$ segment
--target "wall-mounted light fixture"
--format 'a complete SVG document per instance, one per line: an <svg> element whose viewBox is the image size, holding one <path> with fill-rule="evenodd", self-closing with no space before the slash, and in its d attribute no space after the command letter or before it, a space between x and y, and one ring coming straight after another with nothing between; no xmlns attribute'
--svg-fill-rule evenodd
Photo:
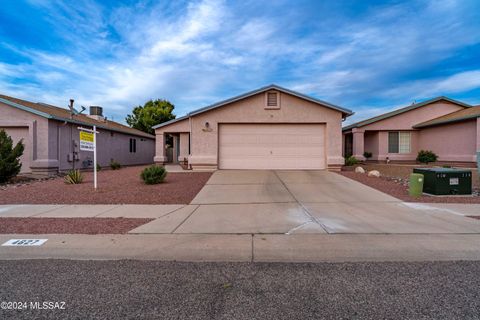
<svg viewBox="0 0 480 320"><path fill-rule="evenodd" d="M210 124L207 120L207 122L205 122L204 127L202 130L202 131L207 132L213 131L212 130L211 126L210 128Z"/></svg>

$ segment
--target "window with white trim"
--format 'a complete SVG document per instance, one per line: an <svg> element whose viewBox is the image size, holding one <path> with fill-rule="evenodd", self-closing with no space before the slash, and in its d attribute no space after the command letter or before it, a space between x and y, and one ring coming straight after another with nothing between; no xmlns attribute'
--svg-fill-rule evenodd
<svg viewBox="0 0 480 320"><path fill-rule="evenodd" d="M411 133L409 132L400 132L396 131L398 132L389 132L388 135L388 153L397 153L404 154L411 153Z"/></svg>

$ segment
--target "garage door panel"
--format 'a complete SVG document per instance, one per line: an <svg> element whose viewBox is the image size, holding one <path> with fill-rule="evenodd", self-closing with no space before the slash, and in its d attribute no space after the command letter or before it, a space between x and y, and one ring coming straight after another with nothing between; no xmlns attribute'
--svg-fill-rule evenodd
<svg viewBox="0 0 480 320"><path fill-rule="evenodd" d="M221 124L219 140L219 168L224 169L325 169L325 124Z"/></svg>
<svg viewBox="0 0 480 320"><path fill-rule="evenodd" d="M246 157L253 156L283 156L292 157L293 154L295 157L302 156L309 156L324 157L324 152L322 151L323 145L316 145L314 146L309 146L301 149L294 147L287 147L283 148L279 147L273 147L267 148L263 147L252 147L254 146L243 148L227 147L223 148L223 159L225 159L234 156L242 156Z"/></svg>
<svg viewBox="0 0 480 320"><path fill-rule="evenodd" d="M305 159L301 161L295 158L277 158L267 161L262 158L248 157L250 158L236 159L223 159L221 167L223 169L277 169L285 170L308 169L323 169L317 164L323 163L323 159L319 158L313 158Z"/></svg>

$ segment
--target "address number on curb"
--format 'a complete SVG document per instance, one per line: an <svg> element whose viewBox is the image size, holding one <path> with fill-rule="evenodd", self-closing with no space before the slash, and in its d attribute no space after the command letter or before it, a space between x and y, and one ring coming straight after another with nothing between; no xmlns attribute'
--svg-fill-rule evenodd
<svg viewBox="0 0 480 320"><path fill-rule="evenodd" d="M1 245L3 246L40 246L44 244L48 239L11 239L6 242Z"/></svg>

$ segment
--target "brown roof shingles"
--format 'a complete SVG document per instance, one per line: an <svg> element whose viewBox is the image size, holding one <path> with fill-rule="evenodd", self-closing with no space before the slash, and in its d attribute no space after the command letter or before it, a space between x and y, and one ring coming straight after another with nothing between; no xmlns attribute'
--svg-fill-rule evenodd
<svg viewBox="0 0 480 320"><path fill-rule="evenodd" d="M420 123L412 127L416 128L420 128L449 123L453 122L457 122L461 121L475 118L480 117L480 105L473 107L464 109L435 118L431 120Z"/></svg>
<svg viewBox="0 0 480 320"><path fill-rule="evenodd" d="M83 123L86 125L95 125L103 129L121 132L129 134L153 139L155 136L110 120L102 121L91 118L83 114L76 114L72 117L69 110L51 105L42 103L36 103L0 94L0 98L46 114L50 115L59 120L72 121Z"/></svg>

